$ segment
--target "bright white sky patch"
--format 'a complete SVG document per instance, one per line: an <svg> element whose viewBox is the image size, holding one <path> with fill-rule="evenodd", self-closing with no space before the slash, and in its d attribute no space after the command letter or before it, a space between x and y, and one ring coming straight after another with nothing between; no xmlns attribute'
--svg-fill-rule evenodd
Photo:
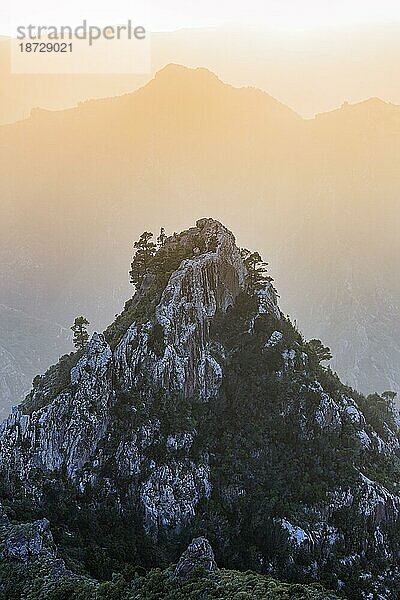
<svg viewBox="0 0 400 600"><path fill-rule="evenodd" d="M158 29L170 29L178 27L193 27L227 25L238 25L297 31L300 30L352 25L359 23L370 23L400 20L400 4L398 0L328 0L252 0L237 2L226 0L204 0L200 2L190 2L183 0L174 0L170 3L163 0L154 0L150 3L153 8L153 25Z"/></svg>
<svg viewBox="0 0 400 600"><path fill-rule="evenodd" d="M92 0L70 0L56 4L53 0L11 0L0 3L0 33L12 33L17 25L25 24L29 21L44 24L80 24L84 18L96 24L122 23L129 19L144 25L151 31L164 31L182 28L236 25L269 29L292 31L312 30L361 24L400 21L400 0L319 0L248 0L239 2L230 0L204 0L200 2L192 0L115 0L106 3Z"/></svg>

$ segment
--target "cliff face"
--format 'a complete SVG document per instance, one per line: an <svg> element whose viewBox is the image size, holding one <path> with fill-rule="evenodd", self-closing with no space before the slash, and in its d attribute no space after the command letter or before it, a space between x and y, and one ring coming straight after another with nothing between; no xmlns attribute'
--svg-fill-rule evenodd
<svg viewBox="0 0 400 600"><path fill-rule="evenodd" d="M397 491L399 440L396 424L381 397L376 406L340 383L335 375L321 366L310 347L279 310L276 293L269 278L250 279L232 234L216 220L202 219L194 228L169 238L154 260L135 296L105 334L95 334L83 355L67 357L36 382L28 398L0 427L0 464L4 497L21 494L41 514L52 506L50 489L57 481L70 512L86 509L96 514L106 506L112 507L109 519L123 520L127 515L132 536L144 536L162 553L172 540L179 544L191 536L207 534L221 559L234 567L252 568L265 572L291 572L294 578L326 580L332 587L352 589L354 573L363 575L366 589L376 589L397 574L396 528L400 511L400 498ZM63 526L74 530L74 518L63 516ZM144 550L138 549L138 558L145 560ZM61 519L51 507L53 519Z"/></svg>

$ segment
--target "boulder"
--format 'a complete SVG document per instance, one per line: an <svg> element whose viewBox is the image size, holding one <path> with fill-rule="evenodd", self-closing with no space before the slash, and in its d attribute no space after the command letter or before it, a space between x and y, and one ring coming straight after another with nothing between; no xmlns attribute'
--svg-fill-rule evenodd
<svg viewBox="0 0 400 600"><path fill-rule="evenodd" d="M194 539L187 549L180 558L175 570L175 576L178 577L187 579L193 576L194 572L201 569L207 572L212 572L218 570L211 545L207 539L200 537L201 538Z"/></svg>

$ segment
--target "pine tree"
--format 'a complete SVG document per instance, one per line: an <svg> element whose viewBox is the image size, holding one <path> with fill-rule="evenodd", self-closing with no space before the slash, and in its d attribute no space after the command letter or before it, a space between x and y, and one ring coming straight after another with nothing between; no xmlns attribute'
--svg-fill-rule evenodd
<svg viewBox="0 0 400 600"><path fill-rule="evenodd" d="M167 235L165 233L165 229L162 227L160 230L160 234L158 238L157 239L157 246L158 248L162 248L164 246L167 239Z"/></svg>
<svg viewBox="0 0 400 600"><path fill-rule="evenodd" d="M381 394L381 395L384 399L389 401L390 402L394 403L395 400L397 396L397 392L391 391L386 391Z"/></svg>
<svg viewBox="0 0 400 600"><path fill-rule="evenodd" d="M250 280L254 283L261 280L273 281L267 274L268 268L268 263L264 262L258 252L252 252L247 249L241 249L241 255L244 263L248 271Z"/></svg>
<svg viewBox="0 0 400 600"><path fill-rule="evenodd" d="M138 285L141 281L144 275L147 273L152 260L156 252L156 245L154 242L150 241L154 234L150 232L144 232L134 244L135 253L131 265L130 280L133 285Z"/></svg>
<svg viewBox="0 0 400 600"><path fill-rule="evenodd" d="M90 324L88 320L85 317L81 316L75 318L74 324L71 328L74 334L73 337L73 342L77 350L81 350L81 351L85 350L89 340L89 336L87 328Z"/></svg>
<svg viewBox="0 0 400 600"><path fill-rule="evenodd" d="M311 351L315 354L319 363L333 359L330 348L323 345L322 341L315 339L313 339L308 342L308 346Z"/></svg>

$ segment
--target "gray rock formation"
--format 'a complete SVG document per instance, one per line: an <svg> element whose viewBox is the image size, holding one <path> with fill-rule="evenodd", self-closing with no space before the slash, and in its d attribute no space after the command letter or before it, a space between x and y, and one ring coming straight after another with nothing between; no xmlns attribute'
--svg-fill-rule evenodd
<svg viewBox="0 0 400 600"><path fill-rule="evenodd" d="M39 588L46 598L44 589L47 584L57 588L63 580L88 581L67 569L63 559L58 557L58 551L54 541L48 519L41 519L31 523L23 523L11 521L0 506L0 563L1 575L0 593L3 599L10 597L4 594L13 581L21 585L24 580L30 590L35 587Z"/></svg>
<svg viewBox="0 0 400 600"><path fill-rule="evenodd" d="M51 393L58 375L57 370L44 377L30 395L29 402L13 412L1 426L0 459L3 471L20 473L22 479L28 480L30 471L36 467L48 473L64 470L82 492L87 485L96 485L96 476L91 470L89 478L83 467L96 464L97 470L110 460L102 448L111 435L111 414L116 404L117 392L127 394L144 386L151 395L160 392L173 393L188 398L198 397L202 401L209 401L218 394L223 375L222 367L212 355L210 339L210 323L217 313L226 313L245 288L246 272L233 236L225 227L211 219L203 219L193 228L169 239L165 246L166 253L173 253L183 247L189 249L190 258L184 259L177 270L173 272L156 306L154 319L139 323L134 320L113 351L102 334L94 334L85 354L72 369L69 382L61 393L52 398ZM199 501L210 496L211 488L208 456L205 452L195 460L189 459L190 447L184 444L182 448L184 456L178 460L172 455L167 464L156 464L146 456L146 449L159 440L159 424L149 420L120 441L116 454L118 472L133 474L131 494L139 497L144 511L146 527L156 532L159 526L179 528L191 518ZM260 311L265 312L266 301L277 312L276 294L268 282L260 304ZM163 349L161 356L150 347L150 340L156 328L161 329ZM136 305L145 300L149 287L147 278L134 301ZM163 443L171 447L171 435L176 434L176 439L192 436L192 431L173 431ZM204 250L201 254L194 252L200 241ZM26 406L35 408L35 403L41 407L26 414ZM149 473L145 478L141 475L145 470Z"/></svg>
<svg viewBox="0 0 400 600"><path fill-rule="evenodd" d="M207 251L200 255L192 248L193 257L183 260L179 268L172 274L157 306L155 316L157 324L147 322L140 326L133 323L119 345L115 353L116 363L115 367L125 389L131 388L140 373L147 372L151 379L164 389L182 392L187 398L197 394L205 401L217 394L222 380L222 369L211 354L209 344L209 329L211 321L218 312L226 313L245 286L246 271L233 235L217 222L210 219L204 219L197 222L197 227L167 241L165 251L173 251L177 245L193 247L199 234ZM161 326L163 332L164 352L160 357L148 351L149 337L156 325ZM271 306L276 307L276 296L268 288L262 298L268 297Z"/></svg>
<svg viewBox="0 0 400 600"><path fill-rule="evenodd" d="M204 538L195 538L180 558L175 570L175 576L188 579L197 571L200 569L208 572L217 571L217 566L215 560L214 553L208 540Z"/></svg>
<svg viewBox="0 0 400 600"><path fill-rule="evenodd" d="M53 556L53 538L50 529L50 522L46 519L42 519L24 527L20 526L11 527L11 532L5 537L5 548L1 558L26 562L32 558L44 554Z"/></svg>

